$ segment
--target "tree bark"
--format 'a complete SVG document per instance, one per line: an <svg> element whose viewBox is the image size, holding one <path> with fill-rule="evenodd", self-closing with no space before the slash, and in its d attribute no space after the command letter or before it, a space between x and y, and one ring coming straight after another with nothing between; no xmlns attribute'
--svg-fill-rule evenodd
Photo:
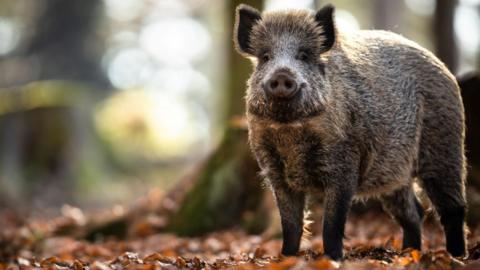
<svg viewBox="0 0 480 270"><path fill-rule="evenodd" d="M456 71L458 64L458 51L456 42L455 38L454 25L454 19L455 11L457 4L457 0L437 0L436 5L434 18L433 23L433 29L434 33L436 50L436 54L447 66L454 75Z"/></svg>

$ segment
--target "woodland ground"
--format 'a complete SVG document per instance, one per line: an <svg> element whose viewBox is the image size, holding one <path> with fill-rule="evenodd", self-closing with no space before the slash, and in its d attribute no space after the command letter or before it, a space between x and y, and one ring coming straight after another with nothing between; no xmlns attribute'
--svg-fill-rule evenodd
<svg viewBox="0 0 480 270"><path fill-rule="evenodd" d="M102 269L254 269L258 268L271 269L480 269L480 227L470 228L469 241L469 256L465 258L452 258L444 249L443 233L434 218L427 218L423 228L423 251L409 250L401 250L401 230L388 216L380 212L370 212L350 216L347 224L345 244L345 260L341 262L332 261L322 255L323 248L318 217L314 217L316 221L312 227L313 236L303 243L303 250L298 257L283 257L279 255L281 240L278 229L271 229L260 235L249 235L237 228L217 232L194 238L181 237L160 231L165 226L166 218L162 211L149 211L147 206L152 204L152 198L142 199L135 213L118 208L99 214L83 213L79 208L64 207L61 215L48 221L36 218L23 220L9 211L4 211L0 216L0 269ZM98 224L110 224L107 230L119 230L121 238L98 234L93 238L89 233L93 230L99 231ZM122 223L128 219L128 226ZM116 223L110 220L121 220Z"/></svg>

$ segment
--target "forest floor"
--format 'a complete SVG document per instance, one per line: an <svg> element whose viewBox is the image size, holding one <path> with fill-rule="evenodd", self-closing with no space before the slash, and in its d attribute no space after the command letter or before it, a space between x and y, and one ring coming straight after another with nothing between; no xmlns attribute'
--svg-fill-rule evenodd
<svg viewBox="0 0 480 270"><path fill-rule="evenodd" d="M168 233L158 231L166 222L160 213L137 213L135 217L118 207L102 214L103 220L117 216L136 221L129 223L128 228L122 228L121 222L108 229L125 229L125 237L97 236L92 239L86 234L91 228L93 217L77 208L63 207L62 215L49 220L34 219L22 220L9 211L0 212L0 269L98 269L102 270L115 269L306 269L480 269L480 227L470 228L469 241L469 255L465 258L452 258L444 249L443 233L434 218L428 218L423 227L423 251L409 250L401 250L401 230L388 216L380 212L369 212L359 215L351 215L347 223L345 245L345 260L341 262L332 261L322 255L323 247L318 220L312 227L313 235L302 244L302 253L297 257L282 257L279 253L281 246L281 239L278 228L266 232L260 235L249 235L237 228L217 232L194 238L181 237Z"/></svg>

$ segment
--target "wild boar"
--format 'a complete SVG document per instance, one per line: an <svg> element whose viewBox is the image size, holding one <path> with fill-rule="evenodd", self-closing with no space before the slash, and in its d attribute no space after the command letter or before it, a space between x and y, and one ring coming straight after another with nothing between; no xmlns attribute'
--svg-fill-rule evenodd
<svg viewBox="0 0 480 270"><path fill-rule="evenodd" d="M465 256L465 208L464 111L457 82L445 65L430 52L412 41L393 33L384 31L359 31L346 34L336 28L334 17L334 7L329 4L318 11L294 10L261 13L250 6L242 5L237 7L234 31L234 43L238 52L253 62L254 70L247 83L246 106L250 146L275 197L281 218L283 237L282 255L297 255L302 235L306 197L324 192L323 242L325 254L334 259L342 259L344 229L349 208L354 198L377 197L403 229L403 248L421 249L421 225L424 211L411 187L415 180L421 185L438 213L446 235L447 250L454 256Z"/></svg>

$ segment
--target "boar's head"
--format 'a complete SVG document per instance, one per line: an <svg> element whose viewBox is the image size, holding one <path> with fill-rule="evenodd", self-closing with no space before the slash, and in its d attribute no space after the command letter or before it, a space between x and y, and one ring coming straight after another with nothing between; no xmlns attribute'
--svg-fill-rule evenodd
<svg viewBox="0 0 480 270"><path fill-rule="evenodd" d="M260 116L274 121L283 122L295 121L320 114L324 109L331 90L325 75L328 64L325 55L334 46L336 33L333 17L334 7L329 5L315 13L304 10L297 10L260 13L258 10L246 5L239 5L236 11L236 19L234 31L234 40L236 48L240 54L252 60L255 69L248 82L247 98L247 111L252 114Z"/></svg>

